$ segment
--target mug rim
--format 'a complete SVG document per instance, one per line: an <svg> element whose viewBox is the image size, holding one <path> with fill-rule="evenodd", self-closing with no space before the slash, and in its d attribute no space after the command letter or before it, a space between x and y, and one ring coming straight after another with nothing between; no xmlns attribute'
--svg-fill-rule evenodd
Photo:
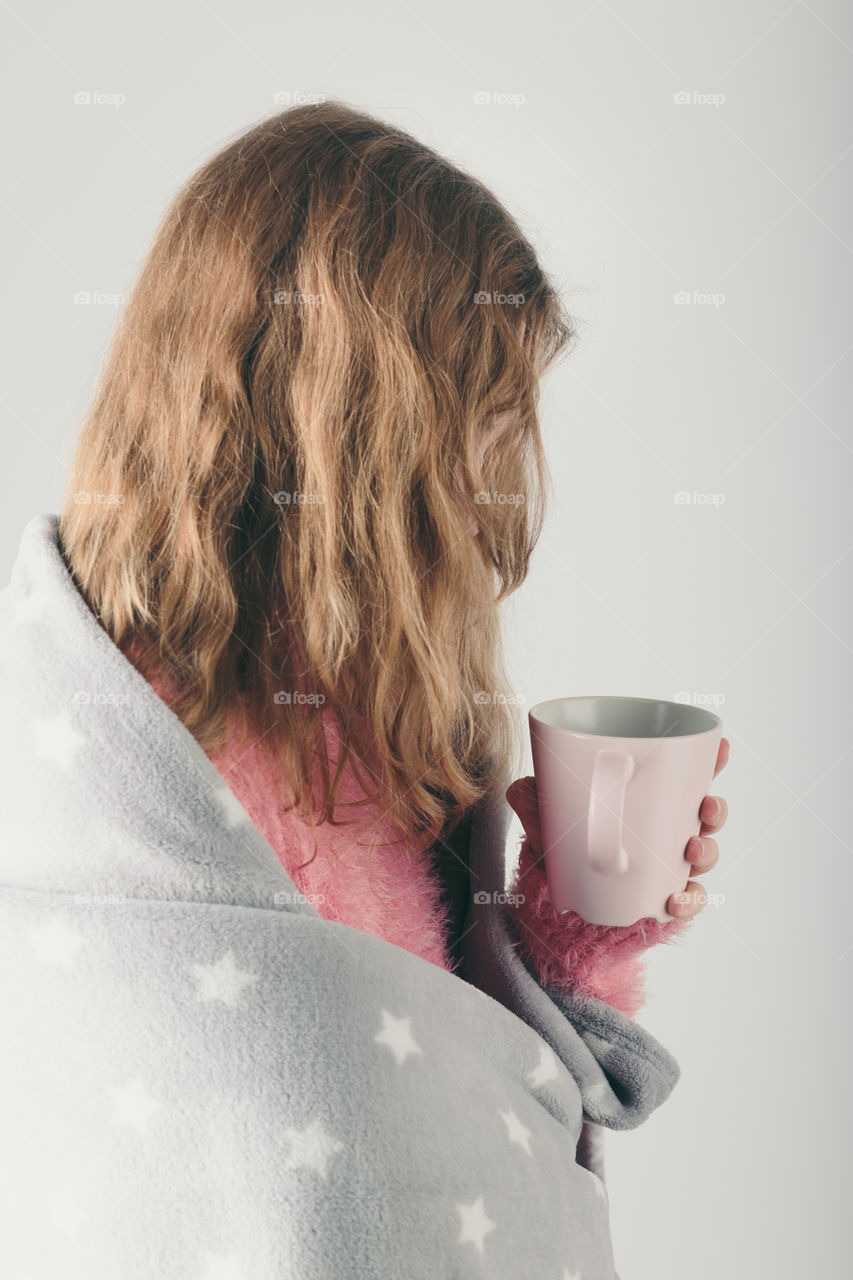
<svg viewBox="0 0 853 1280"><path fill-rule="evenodd" d="M680 734L673 737L661 735L655 741L677 741L686 737L692 738L715 732L723 726L723 720L713 712L692 703L683 703L665 699L640 697L629 695L596 695L589 694L561 697L540 701L528 710L528 722L558 732L572 734L584 737L605 737L629 741L649 741L648 737L620 734L608 734L597 731L565 728L551 724L541 719L538 713L544 708L560 704L582 701L613 701L652 704L677 708L687 708L709 718L710 722L707 727L694 733Z"/></svg>

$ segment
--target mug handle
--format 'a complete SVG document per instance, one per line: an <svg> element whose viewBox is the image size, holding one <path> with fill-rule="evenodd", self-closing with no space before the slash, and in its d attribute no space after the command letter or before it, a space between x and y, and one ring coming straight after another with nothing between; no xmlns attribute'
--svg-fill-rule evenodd
<svg viewBox="0 0 853 1280"><path fill-rule="evenodd" d="M624 874L629 868L628 855L622 844L624 803L627 784L634 772L634 759L629 753L604 749L597 753L591 782L588 815L588 858L593 869L604 874Z"/></svg>

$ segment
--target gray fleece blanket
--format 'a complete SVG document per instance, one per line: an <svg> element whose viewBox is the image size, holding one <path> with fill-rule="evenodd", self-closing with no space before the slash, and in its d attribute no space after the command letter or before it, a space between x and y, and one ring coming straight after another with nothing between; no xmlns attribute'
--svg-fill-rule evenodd
<svg viewBox="0 0 853 1280"><path fill-rule="evenodd" d="M615 1280L600 1142L603 1129L633 1129L667 1098L679 1077L677 1063L650 1034L600 1000L576 1001L542 987L515 952L501 905L483 899L504 889L508 810L502 777L475 817L471 850L472 887L461 977L364 932L326 920L306 901L194 738L111 641L81 598L59 552L56 515L40 515L23 530L11 582L0 595L3 677L0 945L2 1061L0 1085L0 1272L11 1280L370 1280L568 1280Z"/></svg>

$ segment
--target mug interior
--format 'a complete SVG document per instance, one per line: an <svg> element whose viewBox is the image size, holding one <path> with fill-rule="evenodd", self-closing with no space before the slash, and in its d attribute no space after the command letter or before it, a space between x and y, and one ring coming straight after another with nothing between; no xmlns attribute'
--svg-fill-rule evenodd
<svg viewBox="0 0 853 1280"><path fill-rule="evenodd" d="M643 738L678 737L706 732L719 726L719 718L707 710L690 705L661 700L610 696L585 696L551 700L531 708L530 717L543 724L565 730L605 736Z"/></svg>

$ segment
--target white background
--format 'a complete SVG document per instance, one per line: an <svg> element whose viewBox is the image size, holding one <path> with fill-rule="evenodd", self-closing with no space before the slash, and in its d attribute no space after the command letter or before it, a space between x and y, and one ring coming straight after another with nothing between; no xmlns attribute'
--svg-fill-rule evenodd
<svg viewBox="0 0 853 1280"><path fill-rule="evenodd" d="M724 901L704 909L686 942L649 957L649 1001L638 1019L674 1053L684 1073L671 1099L636 1132L605 1135L614 1245L621 1280L834 1276L850 1273L848 1034L853 938L847 798L851 788L851 293L850 207L853 10L841 3L574 2L293 5L219 3L51 6L14 0L2 7L4 152L1 206L5 303L0 391L7 468L2 482L3 580L9 575L22 525L35 513L60 510L67 463L119 310L111 302L76 303L75 294L127 294L165 205L183 180L237 131L301 94L340 98L409 129L487 182L523 224L582 327L577 350L543 385L543 423L556 496L527 584L506 609L512 675L526 707L545 697L591 693L716 700L733 755L713 787L731 806L718 865L705 882ZM79 93L123 96L124 102L74 103Z"/></svg>

